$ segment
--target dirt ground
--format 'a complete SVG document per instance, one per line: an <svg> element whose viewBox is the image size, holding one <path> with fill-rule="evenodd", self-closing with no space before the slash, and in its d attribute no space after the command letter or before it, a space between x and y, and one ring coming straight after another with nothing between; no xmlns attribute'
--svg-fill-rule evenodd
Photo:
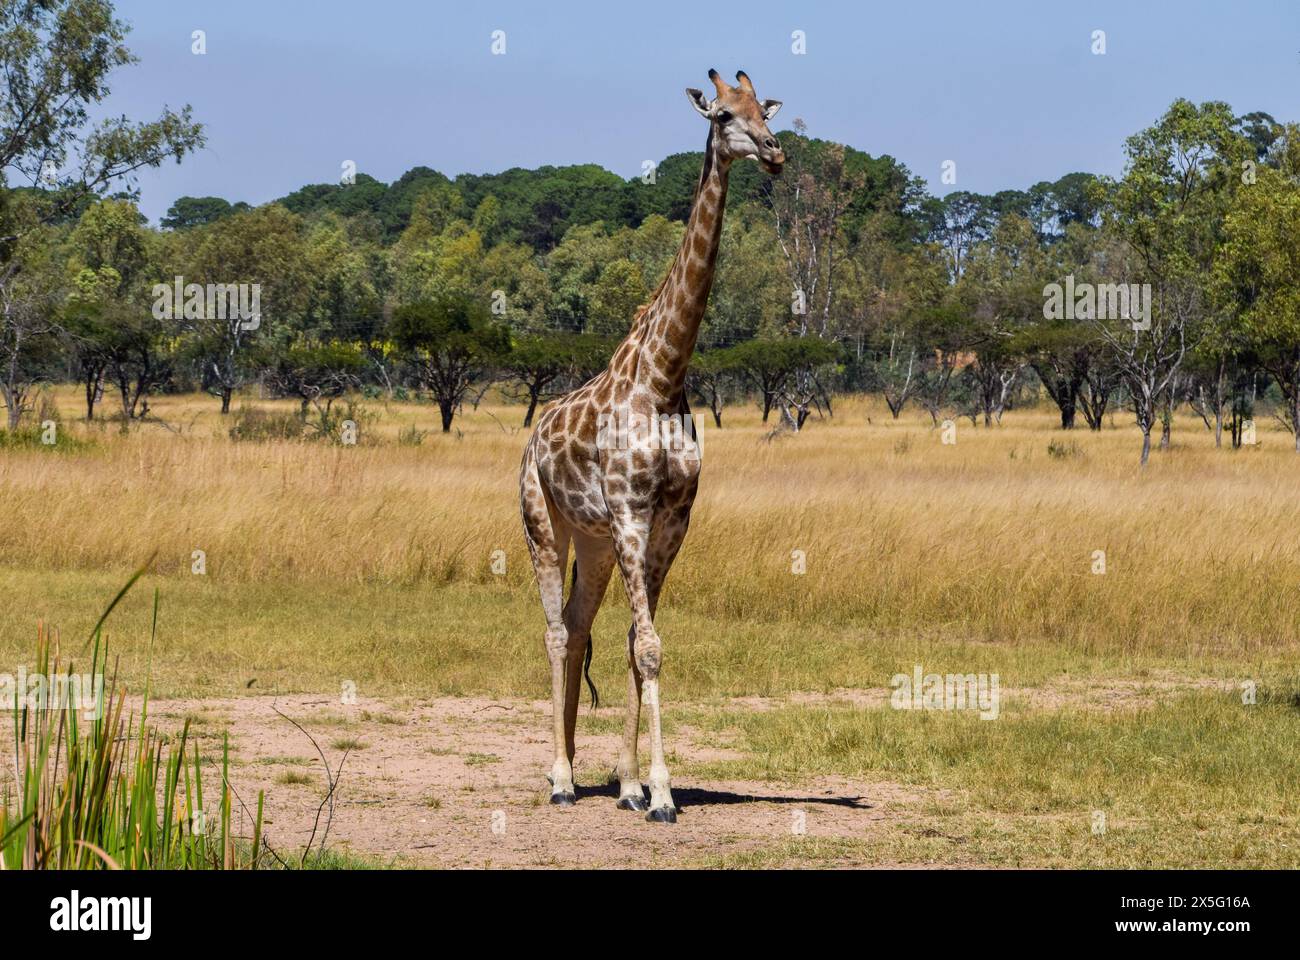
<svg viewBox="0 0 1300 960"><path fill-rule="evenodd" d="M316 824L318 842L329 812L315 818L327 789L324 764L308 736L279 714L294 718L314 738L334 769L344 757L327 843L408 866L466 867L623 866L688 866L721 855L781 844L795 836L862 838L880 826L895 808L918 804L925 799L915 788L835 779L810 780L796 787L768 782L703 782L674 775L674 797L681 811L676 825L648 824L642 814L616 809L617 786L605 782L618 754L619 734L577 736L578 803L569 809L550 806L544 776L551 762L549 703L452 698L398 705L363 699L349 706L321 696L266 696L219 700L154 702L150 715L163 729L189 716L206 758L219 758L221 731L230 731L233 783L241 800L252 808L259 788L266 791L265 834L274 847L288 852L305 846ZM689 727L678 727L671 739L671 764L722 759L727 751L700 743ZM599 715L621 716L621 711L603 708Z"/></svg>
<svg viewBox="0 0 1300 960"><path fill-rule="evenodd" d="M865 851L901 827L917 836L953 839L920 824L927 812L949 801L946 791L876 780L812 777L796 783L699 779L690 769L743 756L727 747L727 739L680 722L665 733L679 817L675 825L647 823L643 814L618 809L611 774L619 749L622 707L601 707L592 717L584 703L577 736L577 805L567 808L551 807L545 775L551 765L550 702L462 697L389 701L315 694L152 700L149 722L161 732L179 731L185 719L207 765L206 794L214 796L224 734L229 734L236 834L249 837L258 790L265 791L264 833L270 845L288 860L311 843L364 856L378 865L417 867L689 867L730 862L745 866L757 854L763 866L807 866L804 841L826 840L815 859L818 866L865 867L935 866L866 857ZM1172 691L1232 685L1171 675L1130 682L1067 681L1005 693L1039 708L1071 705L1106 711L1149 703ZM751 711L803 703L830 703L876 710L888 701L885 689L733 699L726 706ZM942 861L949 866L986 866L975 856L952 847ZM338 778L331 809L321 805L329 794L325 763ZM13 775L6 760L0 785Z"/></svg>

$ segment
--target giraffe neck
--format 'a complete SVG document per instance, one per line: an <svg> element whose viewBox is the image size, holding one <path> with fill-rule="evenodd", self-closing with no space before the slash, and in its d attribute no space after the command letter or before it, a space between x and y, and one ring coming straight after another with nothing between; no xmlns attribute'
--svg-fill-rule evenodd
<svg viewBox="0 0 1300 960"><path fill-rule="evenodd" d="M716 156L711 130L700 177L682 243L664 281L634 324L624 346L638 351L634 368L634 378L649 388L665 408L675 408L681 397L687 371L704 314L714 275L728 184L729 161Z"/></svg>

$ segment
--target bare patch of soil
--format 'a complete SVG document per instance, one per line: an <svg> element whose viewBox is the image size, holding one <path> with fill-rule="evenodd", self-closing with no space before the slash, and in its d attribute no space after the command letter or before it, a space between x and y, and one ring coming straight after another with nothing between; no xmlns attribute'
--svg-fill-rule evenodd
<svg viewBox="0 0 1300 960"><path fill-rule="evenodd" d="M482 867L601 867L689 865L719 855L785 844L800 826L808 837L863 838L882 827L894 808L920 804L928 798L912 787L824 778L793 785L744 781L700 782L683 775L674 776L674 797L682 811L675 825L647 823L643 814L616 809L617 788L605 782L618 754L619 734L584 735L579 724L577 751L578 804L570 808L551 807L544 775L551 763L549 704L453 697L405 704L365 700L343 707L336 698L284 696L154 702L150 715L161 727L178 726L187 715L207 757L219 757L221 731L230 731L233 787L251 809L259 788L266 791L266 836L281 851L300 849L307 844L327 785L323 763L309 739L275 710L292 717L309 732L335 769L347 749L328 837L329 844L415 866ZM701 741L691 727L679 727L671 739L670 764L682 765L739 756L726 748ZM327 816L322 814L316 836L318 842ZM611 707L597 716L622 716Z"/></svg>

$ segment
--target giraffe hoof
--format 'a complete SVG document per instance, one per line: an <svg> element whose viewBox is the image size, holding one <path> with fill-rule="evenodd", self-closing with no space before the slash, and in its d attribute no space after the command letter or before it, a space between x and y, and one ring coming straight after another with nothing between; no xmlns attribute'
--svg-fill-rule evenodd
<svg viewBox="0 0 1300 960"><path fill-rule="evenodd" d="M648 808L647 803L644 798L636 796L630 795L621 797L617 801L617 809L645 812Z"/></svg>
<svg viewBox="0 0 1300 960"><path fill-rule="evenodd" d="M647 822L675 823L677 818L676 808L670 807L653 808L647 813L646 818Z"/></svg>
<svg viewBox="0 0 1300 960"><path fill-rule="evenodd" d="M550 803L554 805L565 807L573 806L576 802L576 795L571 792L564 791L553 793L550 798Z"/></svg>

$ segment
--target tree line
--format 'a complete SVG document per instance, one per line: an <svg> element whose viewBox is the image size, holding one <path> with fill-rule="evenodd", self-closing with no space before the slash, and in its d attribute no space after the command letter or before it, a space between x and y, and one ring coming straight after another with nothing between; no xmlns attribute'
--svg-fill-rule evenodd
<svg viewBox="0 0 1300 960"><path fill-rule="evenodd" d="M443 429L492 385L524 404L527 425L540 404L598 371L670 264L680 241L702 155L679 153L628 179L590 164L455 177L420 166L388 185L360 172L259 206L215 197L181 197L153 229L136 207L129 174L203 147L203 129L185 109L150 123L89 124L86 109L104 98L108 73L131 63L123 27L104 0L69 0L29 6L0 0L0 83L7 87L0 120L0 388L10 431L21 429L44 382L80 382L89 419L108 398L124 423L146 419L158 393L205 390L226 414L241 389L297 399L305 416L356 390L426 398L438 406ZM1192 409L1219 443L1245 443L1258 405L1295 432L1300 416L1300 302L1293 279L1300 249L1300 139L1297 128L1257 111L1239 116L1225 103L1180 101L1124 143L1125 171L1116 179L1078 173L989 196L958 190L939 198L897 160L811 137L801 122L779 134L788 157L784 176L773 181L749 163L734 168L717 275L687 386L721 427L727 404L751 400L788 430L834 412L835 396L849 390L879 393L895 418L910 404L939 421L963 416L992 427L1008 408L1044 397L1059 408L1061 429L1098 428L1119 408L1135 415L1145 464L1155 432L1167 447L1176 409ZM227 301L252 289L255 313Z"/></svg>

